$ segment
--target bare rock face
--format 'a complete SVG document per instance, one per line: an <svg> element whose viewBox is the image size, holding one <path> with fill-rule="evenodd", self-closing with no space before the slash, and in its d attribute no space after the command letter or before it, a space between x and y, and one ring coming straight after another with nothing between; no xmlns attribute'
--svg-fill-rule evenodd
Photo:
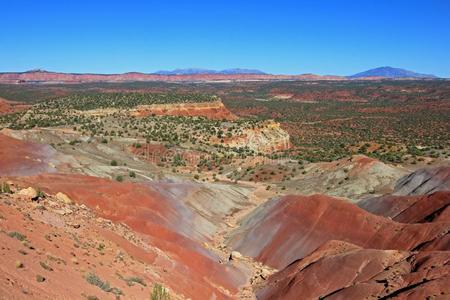
<svg viewBox="0 0 450 300"><path fill-rule="evenodd" d="M394 194L397 195L420 195L429 194L437 191L450 190L450 167L438 167L440 168L426 169L421 169L414 172L400 179L396 184Z"/></svg>
<svg viewBox="0 0 450 300"><path fill-rule="evenodd" d="M448 232L450 228L450 223L440 222L417 224L402 224L371 214L351 203L331 197L321 195L305 196L297 196L291 195L269 201L246 217L239 228L234 231L228 242L230 247L246 256L250 256L265 264L278 269L285 267L295 260L305 257L321 245L331 240L342 240L365 248L384 249L394 249L406 251L422 249L435 250L448 250Z"/></svg>
<svg viewBox="0 0 450 300"><path fill-rule="evenodd" d="M271 153L275 151L289 149L291 146L289 134L281 128L279 123L269 120L262 124L259 128L251 128L243 129L241 134L232 137L220 138L214 137L210 140L212 144L222 144L228 147L247 147L256 152L267 153Z"/></svg>
<svg viewBox="0 0 450 300"><path fill-rule="evenodd" d="M265 287L257 293L258 299L373 299L398 297L400 299L429 299L426 297L448 297L450 293L450 270L447 265L450 258L450 252L446 251L438 252L411 252L395 250L387 250L365 249L352 244L340 241L329 241L304 258L293 262L284 269L270 277Z"/></svg>
<svg viewBox="0 0 450 300"><path fill-rule="evenodd" d="M396 222L407 223L441 222L450 222L450 191L442 191L426 195L401 196L393 195L387 195L379 197L367 199L359 202L358 206L371 213L390 218Z"/></svg>

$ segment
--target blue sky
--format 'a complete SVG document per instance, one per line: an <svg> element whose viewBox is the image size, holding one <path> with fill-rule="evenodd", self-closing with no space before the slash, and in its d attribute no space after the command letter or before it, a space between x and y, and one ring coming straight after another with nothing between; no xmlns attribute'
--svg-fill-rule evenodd
<svg viewBox="0 0 450 300"><path fill-rule="evenodd" d="M375 67L388 65L446 77L450 77L450 1L379 0L339 1L260 1L249 0L231 1L214 0L206 1L155 1L151 0L143 1L83 1L43 1L29 0L22 1L0 0L0 71L22 71L38 68L54 71L72 72L117 73L132 71L151 72L162 69L196 67L218 69L238 67L245 68L256 68L271 73L301 74L306 73L347 75Z"/></svg>

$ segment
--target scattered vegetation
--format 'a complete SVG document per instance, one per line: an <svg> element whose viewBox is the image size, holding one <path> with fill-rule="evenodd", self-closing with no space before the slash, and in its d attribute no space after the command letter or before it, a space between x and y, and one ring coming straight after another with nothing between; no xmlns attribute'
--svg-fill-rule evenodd
<svg viewBox="0 0 450 300"><path fill-rule="evenodd" d="M136 283L141 285L145 287L147 286L143 278L137 276L125 277L121 276L123 275L117 274L120 279L125 281L126 282L128 286L134 286Z"/></svg>
<svg viewBox="0 0 450 300"><path fill-rule="evenodd" d="M241 135L246 128L258 128L266 119L276 119L290 135L294 148L277 154L281 157L288 157L301 161L331 161L354 154L363 154L391 163L419 163L424 156L432 159L450 157L450 139L450 102L447 97L450 92L450 82L441 80L423 81L386 81L376 82L349 81L341 82L243 82L220 84L125 83L109 84L105 83L45 86L26 86L0 85L0 96L13 100L37 102L28 112L0 116L0 127L23 129L38 127L74 126L80 133L97 137L104 143L118 137L136 138L147 143L134 143L134 150L143 154L149 142L161 142L169 148L176 147L194 150L205 157L196 163L201 170L211 171L218 167L231 163L230 155L237 158L259 155L244 147L237 149L224 147L223 140ZM225 122L197 117L151 116L144 118L134 118L124 113L113 112L93 117L83 112L94 109L116 108L123 112L138 105L214 101L217 97L209 95L219 95L226 106L234 113L242 117L237 121ZM158 162L163 166L180 168L188 163L183 155L174 155L171 160ZM216 153L218 157L210 157L208 153Z"/></svg>
<svg viewBox="0 0 450 300"><path fill-rule="evenodd" d="M123 295L123 293L119 288L113 287L110 286L109 282L105 281L102 281L97 275L93 273L89 273L86 277L86 281L91 284L96 286L103 290L103 291L115 294L117 296Z"/></svg>

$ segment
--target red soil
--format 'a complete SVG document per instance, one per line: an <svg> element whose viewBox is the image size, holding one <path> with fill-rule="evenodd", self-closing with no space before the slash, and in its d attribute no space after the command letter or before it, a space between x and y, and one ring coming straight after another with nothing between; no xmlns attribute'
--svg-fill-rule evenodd
<svg viewBox="0 0 450 300"><path fill-rule="evenodd" d="M0 175L21 176L32 175L44 172L51 172L55 171L54 167L51 165L52 159L56 152L54 149L47 145L33 143L19 140L0 133Z"/></svg>
<svg viewBox="0 0 450 300"><path fill-rule="evenodd" d="M169 257L169 261L161 259L147 261L150 263L162 266L168 270L167 274L170 287L178 292L194 299L207 299L214 296L220 299L229 297L217 287L221 287L233 294L237 292L237 287L245 282L245 276L232 266L218 264L219 258L200 246L200 241L195 241L186 236L193 230L192 220L189 212L183 210L179 204L173 203L151 187L139 184L127 183L121 183L99 178L80 175L56 174L42 174L37 176L14 178L14 181L22 186L33 186L53 195L62 191L78 204L84 204L94 210L96 214L116 223L120 222L127 225L136 232L143 234L148 238L149 244L162 250ZM190 234L195 237L195 232Z"/></svg>
<svg viewBox="0 0 450 300"><path fill-rule="evenodd" d="M266 286L258 292L258 299L300 299L318 299L322 298L333 299L373 299L397 297L401 299L427 299L437 295L446 300L450 293L450 270L447 265L450 258L450 252L427 252L413 253L404 251L390 250L363 249L354 245L340 241L330 241L303 259L294 262L283 270L270 277Z"/></svg>
<svg viewBox="0 0 450 300"><path fill-rule="evenodd" d="M279 268L284 268L294 260L303 258L322 244L332 239L346 241L367 248L409 250L422 248L427 246L429 250L435 250L448 249L446 234L450 229L450 223L401 224L369 213L353 204L331 197L319 195L307 196L291 196L273 200L252 214L235 233L229 242L231 247L245 255L251 256L272 267Z"/></svg>
<svg viewBox="0 0 450 300"><path fill-rule="evenodd" d="M104 292L99 288L88 283L85 278L88 273L94 273L113 287L118 287L124 292L126 299L148 299L152 284L157 282L163 283L162 279L157 277L155 273L145 272L146 267L143 262L152 264L157 254L151 250L146 251L140 256L136 255L136 249L142 250L117 234L110 229L104 228L95 218L82 217L86 212L81 210L69 216L61 216L48 210L37 210L29 200L17 198L9 199L9 203L0 196L0 299L84 299L88 296L96 296L102 299L116 299L115 294ZM119 279L117 274L127 277L137 276L143 279L147 285L146 289L138 284L132 287L128 286L125 281ZM27 242L24 243L6 234L11 232L17 232L26 235ZM36 275L40 275L45 278L45 282L37 282ZM75 222L81 226L77 230L68 222ZM104 246L104 252L96 249L101 242ZM16 260L23 264L23 269L15 266ZM51 269L44 269L40 262L46 263Z"/></svg>

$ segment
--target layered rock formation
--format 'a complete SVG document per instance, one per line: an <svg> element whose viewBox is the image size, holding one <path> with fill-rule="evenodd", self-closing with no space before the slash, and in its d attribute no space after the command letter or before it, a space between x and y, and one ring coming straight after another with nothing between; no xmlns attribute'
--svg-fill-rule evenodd
<svg viewBox="0 0 450 300"><path fill-rule="evenodd" d="M247 147L257 153L272 153L281 150L285 150L291 147L289 134L281 128L279 123L272 121L267 121L257 127L258 128L247 128L242 130L242 133L231 137L219 138L215 137L211 138L211 144L220 144L229 147L234 147L238 148L243 147Z"/></svg>
<svg viewBox="0 0 450 300"><path fill-rule="evenodd" d="M39 70L20 73L0 73L0 83L31 83L35 82L44 83L72 83L95 82L116 82L139 81L156 81L181 82L186 81L190 82L203 81L238 81L271 80L344 80L347 78L340 76L321 76L312 74L294 75L281 75L259 74L200 74L178 75L168 75L148 74L135 72L120 74L84 74L64 73L50 72Z"/></svg>
<svg viewBox="0 0 450 300"><path fill-rule="evenodd" d="M143 117L151 115L159 115L182 116L196 116L205 117L210 119L221 120L235 120L237 117L230 112L223 104L221 101L214 101L216 102L198 103L190 103L168 104L164 104L142 105L135 108L131 110L131 114L137 116Z"/></svg>

